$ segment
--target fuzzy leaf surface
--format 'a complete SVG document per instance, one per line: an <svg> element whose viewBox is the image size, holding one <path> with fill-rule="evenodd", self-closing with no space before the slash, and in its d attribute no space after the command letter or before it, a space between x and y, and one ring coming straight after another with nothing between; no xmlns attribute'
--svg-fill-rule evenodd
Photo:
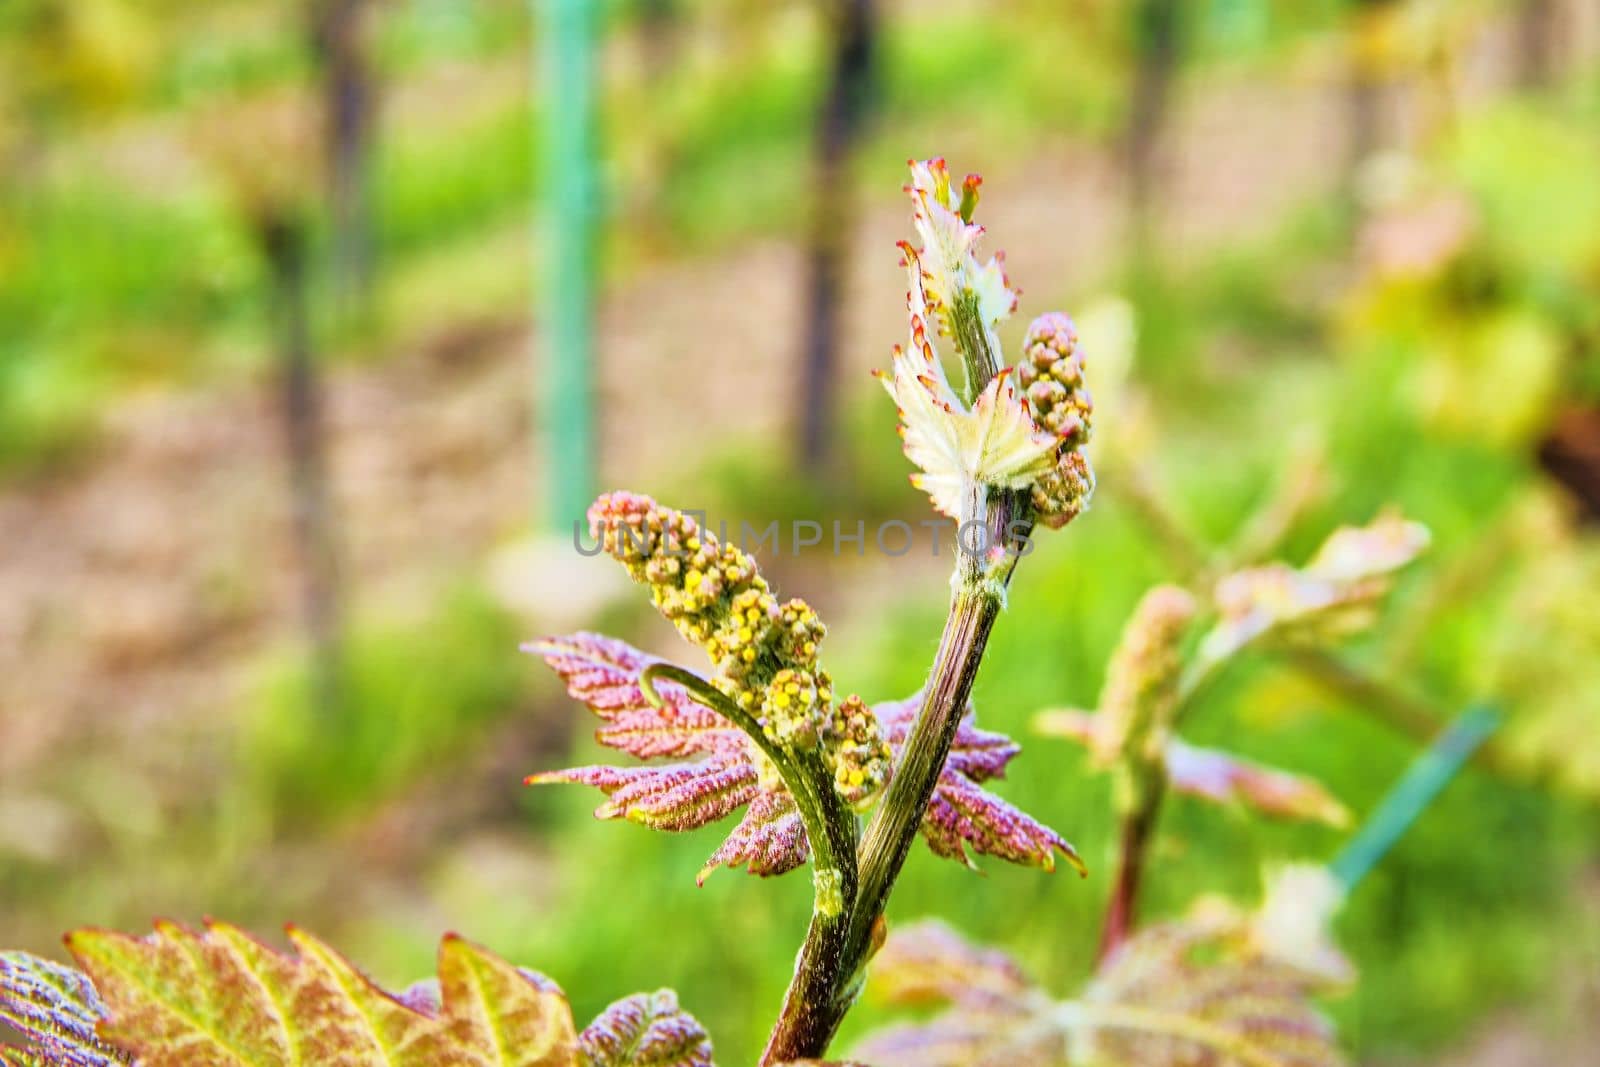
<svg viewBox="0 0 1600 1067"><path fill-rule="evenodd" d="M584 1067L713 1067L711 1040L704 1028L680 1007L674 991L662 989L654 993L636 994L613 1003L579 1035L578 1042Z"/></svg>
<svg viewBox="0 0 1600 1067"><path fill-rule="evenodd" d="M95 1028L106 1012L104 1004L87 977L72 968L21 952L0 952L0 1020L12 1027L29 1041L28 1049L0 1048L0 1064L48 1064L52 1067L111 1067L132 1062L125 1055L99 1039Z"/></svg>
<svg viewBox="0 0 1600 1067"><path fill-rule="evenodd" d="M639 684L644 671L659 660L616 639L589 632L531 642L524 649L540 657L563 678L570 695L584 703L603 721L595 737L603 745L643 759L673 758L680 762L622 767L603 765L566 769L528 776L528 784L563 782L592 785L608 797L595 813L597 818L626 820L673 833L705 827L748 805L743 817L696 878L701 883L718 867L746 868L752 875L773 876L795 869L810 857L799 810L775 773L763 774L751 742L734 724L695 701L681 686L665 681L656 687L664 706L652 707Z"/></svg>
<svg viewBox="0 0 1600 1067"><path fill-rule="evenodd" d="M913 202L913 226L922 245L914 254L929 308L937 313L943 333L953 338L965 356L973 345L982 344L998 355L999 343L993 329L1016 310L1019 293L1010 287L1000 252L980 263L977 250L985 229L972 221L982 181L977 175L968 175L958 189L943 158L910 162L911 179L905 190Z"/></svg>
<svg viewBox="0 0 1600 1067"><path fill-rule="evenodd" d="M908 346L894 349L892 372L878 375L898 407L904 454L920 469L911 482L929 495L937 511L960 521L972 517L966 510L971 493L986 487L1024 488L1051 470L1059 440L1038 427L1007 369L990 380L968 410L952 389L930 338L922 272L915 253L906 248L911 279L908 300L911 333Z"/></svg>
<svg viewBox="0 0 1600 1067"><path fill-rule="evenodd" d="M646 668L662 661L617 639L588 631L544 639L524 644L523 650L538 656L561 677L570 696L587 706L602 721L595 738L606 746L646 760L743 751L746 739L739 729L715 712L696 702L682 686L664 680L655 688L667 706L657 709L647 701L638 681Z"/></svg>
<svg viewBox="0 0 1600 1067"><path fill-rule="evenodd" d="M233 926L211 922L198 931L164 921L144 938L88 928L69 935L68 947L103 999L109 1015L99 1028L102 1038L133 1056L142 1067L275 1067L304 1064L337 1064L343 1067L577 1067L577 1040L566 998L548 979L517 968L453 934L442 939L438 955L438 997L431 1005L423 995L402 999L380 989L328 946L297 929L288 931L294 953L282 954Z"/></svg>
<svg viewBox="0 0 1600 1067"><path fill-rule="evenodd" d="M743 816L697 877L702 883L717 866L742 867L759 876L782 874L808 861L809 849L799 811L780 778L761 767L762 758L744 735L714 712L695 703L680 687L662 684L663 708L651 707L640 688L639 677L656 659L612 638L583 633L531 643L527 650L543 657L566 681L569 692L604 720L596 736L602 744L643 758L675 756L692 757L671 763L623 767L598 765L540 773L526 779L531 785L556 782L584 784L600 789L608 799L594 813L601 819L624 819L664 831L690 831L709 825L745 807ZM1000 776L1021 748L1007 736L976 727L970 708L962 721L921 830L934 853L972 866L973 853L1052 871L1059 855L1081 871L1083 865L1071 845L1060 835L981 786ZM916 718L920 696L871 708L897 760Z"/></svg>
<svg viewBox="0 0 1600 1067"><path fill-rule="evenodd" d="M1082 873L1085 869L1074 848L1059 834L981 786L984 782L1003 777L1007 766L1020 751L1020 745L1004 735L978 728L970 706L962 718L920 830L933 853L974 867L969 851L1053 871L1058 854ZM898 759L908 739L921 701L920 694L903 700L877 705L873 709Z"/></svg>

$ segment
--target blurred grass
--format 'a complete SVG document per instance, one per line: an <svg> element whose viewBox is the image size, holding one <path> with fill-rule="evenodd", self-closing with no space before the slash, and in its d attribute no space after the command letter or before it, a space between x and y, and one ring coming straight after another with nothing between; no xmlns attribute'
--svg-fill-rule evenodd
<svg viewBox="0 0 1600 1067"><path fill-rule="evenodd" d="M522 635L512 617L482 589L465 583L449 591L426 617L415 621L359 620L346 637L339 703L325 719L312 696L312 681L304 655L292 652L267 669L253 705L244 709L238 740L243 802L263 806L269 823L302 836L372 810L400 790L442 770L482 746L489 727L520 707L529 682L525 664L514 652Z"/></svg>

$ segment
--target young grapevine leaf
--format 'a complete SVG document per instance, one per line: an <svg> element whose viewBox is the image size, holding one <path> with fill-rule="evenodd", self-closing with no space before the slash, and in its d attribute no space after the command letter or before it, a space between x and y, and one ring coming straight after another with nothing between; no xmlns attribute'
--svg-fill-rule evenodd
<svg viewBox="0 0 1600 1067"><path fill-rule="evenodd" d="M670 990L660 990L654 993L633 995L613 1003L579 1035L578 1042L584 1067L713 1067L711 1039L703 1027L680 1007L675 993Z"/></svg>
<svg viewBox="0 0 1600 1067"><path fill-rule="evenodd" d="M985 230L971 221L978 202L982 179L977 175L968 175L956 190L944 158L910 162L911 181L905 188L913 203L913 225L923 246L917 251L924 262L918 275L925 281L928 304L939 315L942 332L953 338L964 353L977 339L976 332L988 332L987 343L996 344L991 330L1015 311L1020 293L1011 288L1004 272L1001 253L980 264L975 249ZM962 321L969 314L977 323Z"/></svg>
<svg viewBox="0 0 1600 1067"><path fill-rule="evenodd" d="M1261 951L1232 912L1218 919L1197 919L1146 928L1110 958L1079 1000L1057 1001L1027 979L1005 954L975 946L941 923L918 923L894 934L873 965L868 989L893 1004L946 1009L929 1019L879 1030L856 1048L855 1054L879 1067L1055 1067L1098 1065L1137 1067L1338 1067L1344 1063L1329 1027L1310 1001L1326 982Z"/></svg>
<svg viewBox="0 0 1600 1067"><path fill-rule="evenodd" d="M1003 777L1008 764L1020 751L1020 746L1006 736L977 728L970 705L962 718L920 829L933 853L974 867L967 849L1014 863L1053 871L1058 853L1081 873L1087 872L1075 849L1062 836L980 785L984 782ZM921 702L921 695L877 705L873 709L898 759L907 742Z"/></svg>
<svg viewBox="0 0 1600 1067"><path fill-rule="evenodd" d="M526 779L531 785L563 781L598 787L608 798L594 813L601 819L625 819L666 832L701 829L748 805L745 815L699 873L701 883L719 866L743 867L755 875L780 875L808 861L809 849L799 811L783 783L751 740L715 713L696 703L684 689L664 680L657 688L664 701L660 709L649 704L639 682L644 671L657 660L612 638L582 633L530 643L526 649L544 658L566 682L570 695L588 705L603 722L595 737L601 744L646 759L688 757L677 762L626 767L597 765L540 773ZM1064 838L980 786L1001 775L1020 749L1009 737L976 728L968 710L921 829L934 853L970 864L969 851L1052 870L1058 854L1082 871L1078 855ZM833 720L850 723L867 717L898 759L916 716L920 697L866 708L853 698L840 703Z"/></svg>
<svg viewBox="0 0 1600 1067"><path fill-rule="evenodd" d="M743 817L698 873L697 880L701 885L716 867L743 868L753 875L766 876L781 874L806 861L809 856L809 847L801 815L791 795L781 785L776 788L763 788L751 801Z"/></svg>
<svg viewBox="0 0 1600 1067"><path fill-rule="evenodd" d="M647 700L639 682L644 671L658 660L618 640L587 632L531 642L525 649L542 657L565 680L570 695L588 706L603 722L595 737L603 745L642 758L688 758L692 761L633 767L590 766L531 775L528 783L573 782L596 786L609 798L595 813L598 818L622 818L661 830L686 831L706 826L749 804L745 816L697 877L702 883L717 866L746 867L753 875L780 875L806 862L810 854L798 810L778 776L760 764L765 758L736 726L696 701L680 686L663 680L655 689L664 701L658 709Z"/></svg>
<svg viewBox="0 0 1600 1067"><path fill-rule="evenodd" d="M1147 927L1108 959L1081 999L1063 1013L1075 1039L1075 1061L1157 1067L1178 1063L1207 1067L1339 1067L1346 1062L1334 1042L1333 1028L1310 1001L1321 984L1295 968L1261 954L1235 952L1210 924L1176 922Z"/></svg>
<svg viewBox="0 0 1600 1067"><path fill-rule="evenodd" d="M74 969L20 952L0 952L0 1020L12 1027L30 1042L30 1049L0 1048L0 1065L50 1065L54 1067L108 1067L132 1062L127 1056L98 1039L96 1027L107 1011L88 978Z"/></svg>
<svg viewBox="0 0 1600 1067"><path fill-rule="evenodd" d="M978 516L989 489L1032 490L1041 522L1057 528L1083 510L1094 481L1080 447L1087 441L1089 400L1081 381L1082 355L1075 355L1076 336L1065 316L1041 318L1028 332L1029 357L1016 367L1004 367L996 326L1015 311L1018 293L1008 285L1000 254L980 263L975 251L984 229L971 221L982 179L972 174L956 189L944 160L912 161L909 192L914 206L913 221L922 247L899 244L908 273L909 342L894 349L891 371L877 374L897 406L905 454L919 470L911 482L929 495L936 509L962 523ZM931 340L936 333L951 339L968 369L967 389L957 395ZM982 382L972 380L975 368L982 372Z"/></svg>
<svg viewBox="0 0 1600 1067"><path fill-rule="evenodd" d="M929 1019L886 1027L871 1034L852 1051L860 1058L879 1067L1043 1067L1064 1063L1065 1037L1049 1022L1055 1003L1005 952L973 944L946 923L934 920L918 922L895 930L871 965L868 989L873 998L892 1006L947 1009Z"/></svg>
<svg viewBox="0 0 1600 1067"><path fill-rule="evenodd" d="M1222 804L1242 803L1265 815L1282 818L1317 821L1336 827L1348 826L1350 813L1321 783L1309 777L1271 768L1220 750L1189 745L1177 737L1168 737L1163 749L1164 769L1170 783L1177 791ZM1072 710L1050 710L1039 713L1033 723L1040 734L1077 741L1097 753L1104 749L1104 721L1099 714Z"/></svg>
<svg viewBox="0 0 1600 1067"><path fill-rule="evenodd" d="M1220 619L1202 641L1197 656L1203 665L1218 665L1247 647L1261 642L1328 641L1362 629L1371 623L1377 603L1390 590L1392 575L1413 561L1427 547L1430 537L1427 527L1386 513L1364 527L1343 527L1333 532L1308 563L1299 569L1278 562L1239 571L1220 579L1213 594Z"/></svg>
<svg viewBox="0 0 1600 1067"><path fill-rule="evenodd" d="M908 347L895 346L891 372L879 375L899 411L904 452L921 472L912 476L912 484L928 493L937 511L960 521L971 518L966 502L974 487L1027 488L1052 469L1058 440L1038 427L1009 373L1004 371L990 380L968 411L952 389L928 334L928 311L922 293L922 273L915 252L905 247L910 274L909 310L911 334Z"/></svg>
<svg viewBox="0 0 1600 1067"><path fill-rule="evenodd" d="M1168 743L1165 754L1166 768L1171 784L1180 791L1221 804L1243 803L1266 815L1282 818L1315 821L1337 828L1347 827L1351 821L1349 811L1321 783L1310 777L1270 768L1220 750L1193 746L1173 737Z"/></svg>
<svg viewBox="0 0 1600 1067"><path fill-rule="evenodd" d="M746 746L745 736L735 725L694 700L682 686L664 680L655 687L666 706L653 707L640 688L640 676L647 667L662 661L612 637L581 631L564 637L547 638L525 644L523 650L539 656L561 677L570 696L589 707L604 722L595 734L600 743L643 759L676 758L741 750Z"/></svg>
<svg viewBox="0 0 1600 1067"><path fill-rule="evenodd" d="M296 928L288 931L295 953L281 954L237 928L212 922L199 931L160 921L152 934L140 938L90 928L68 935L67 946L101 995L108 1014L98 1029L104 1040L130 1054L141 1067L276 1067L294 1064L339 1064L351 1067L578 1067L580 1054L569 1008L562 992L542 976L516 968L453 934L443 939L438 953L438 997L415 995L402 999L380 989L328 946Z"/></svg>

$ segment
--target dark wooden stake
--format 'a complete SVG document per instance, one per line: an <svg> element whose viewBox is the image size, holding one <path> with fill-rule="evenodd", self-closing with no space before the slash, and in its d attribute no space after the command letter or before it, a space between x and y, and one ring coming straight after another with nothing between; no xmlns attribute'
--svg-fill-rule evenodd
<svg viewBox="0 0 1600 1067"><path fill-rule="evenodd" d="M835 386L841 323L848 277L849 242L855 228L854 198L849 188L849 161L869 114L875 73L878 30L876 0L826 0L833 50L830 78L817 117L806 283L807 315L802 365L801 460L807 470L826 470L834 460L836 409Z"/></svg>
<svg viewBox="0 0 1600 1067"><path fill-rule="evenodd" d="M293 530L302 568L302 604L304 621L312 654L314 699L319 710L328 717L336 713L340 702L342 663L341 599L333 508L329 486L322 392L312 347L308 304L305 225L299 220L281 216L262 221L260 235L272 277L274 328L279 363L281 411L289 469Z"/></svg>
<svg viewBox="0 0 1600 1067"><path fill-rule="evenodd" d="M1136 55L1123 145L1130 232L1136 254L1148 253L1153 235L1154 201L1159 192L1162 162L1162 147L1169 122L1173 91L1181 56L1181 14L1179 0L1141 0L1134 12Z"/></svg>
<svg viewBox="0 0 1600 1067"><path fill-rule="evenodd" d="M327 170L333 278L341 309L364 308L370 300L375 268L376 251L373 198L373 154L375 103L374 79L368 59L364 26L368 0L312 0L311 19L312 44L322 69L325 157Z"/></svg>

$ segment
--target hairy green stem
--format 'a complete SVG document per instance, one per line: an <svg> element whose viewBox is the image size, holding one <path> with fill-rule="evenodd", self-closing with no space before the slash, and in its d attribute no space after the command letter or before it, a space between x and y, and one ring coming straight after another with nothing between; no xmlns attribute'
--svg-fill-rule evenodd
<svg viewBox="0 0 1600 1067"><path fill-rule="evenodd" d="M947 621L922 702L888 793L868 826L859 849L860 882L841 937L838 925L814 918L778 1019L760 1063L766 1065L822 1056L858 993L867 961L881 941L883 910L922 822L972 690L992 627L1003 605L1004 592L1018 557L1014 551L990 558L958 550L955 588ZM1023 523L1015 532L1024 538L1030 529L1022 493L995 493L985 500L985 524L991 545L1013 545L1012 523Z"/></svg>
<svg viewBox="0 0 1600 1067"><path fill-rule="evenodd" d="M978 296L975 292L968 290L956 296L951 316L953 339L961 357L964 371L962 396L965 403L970 407L987 384L1001 369L999 357L990 342L989 332L981 319Z"/></svg>
<svg viewBox="0 0 1600 1067"><path fill-rule="evenodd" d="M675 665L657 662L641 673L640 688L647 700L659 707L662 699L654 686L659 679L681 685L702 703L731 721L750 737L775 766L799 809L810 843L818 876L815 913L842 928L856 896L858 881L856 858L858 831L857 819L833 787L831 776L816 752L794 753L771 740L756 719L701 676ZM836 877L835 885L824 883Z"/></svg>
<svg viewBox="0 0 1600 1067"><path fill-rule="evenodd" d="M1032 528L1028 491L1002 491L969 484L961 518L981 522L987 535L983 545L963 547L959 531L951 608L919 711L889 790L868 826L851 874L860 873L841 916L828 916L815 912L781 1011L760 1062L763 1066L823 1056L859 990L866 962L881 941L883 910L917 833L951 747L1015 564ZM1002 366L982 319L975 292L957 294L951 308L951 328L965 368L964 395L969 406Z"/></svg>
<svg viewBox="0 0 1600 1067"><path fill-rule="evenodd" d="M1000 590L986 588L981 581L960 583L953 596L950 612L919 711L906 743L902 759L885 799L866 828L860 851L862 882L858 913L852 925L850 947L858 953L863 953L911 846L938 781L969 698L993 626L1003 605Z"/></svg>

